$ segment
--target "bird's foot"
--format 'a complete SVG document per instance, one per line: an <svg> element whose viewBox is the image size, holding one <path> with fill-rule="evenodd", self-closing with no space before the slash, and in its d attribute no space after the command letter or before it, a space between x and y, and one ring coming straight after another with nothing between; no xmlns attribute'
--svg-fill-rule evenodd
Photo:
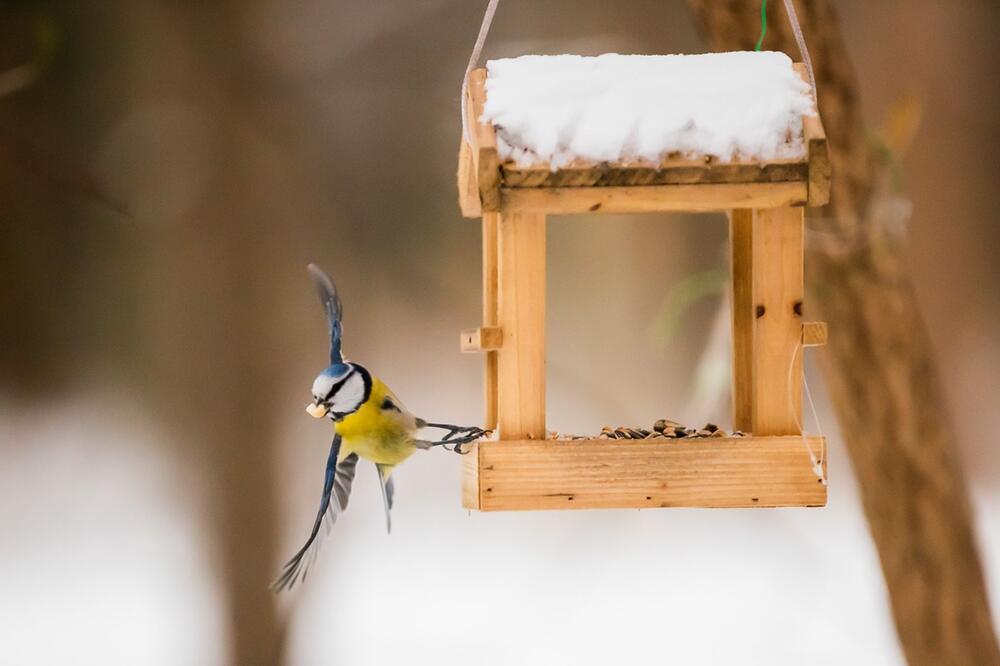
<svg viewBox="0 0 1000 666"><path fill-rule="evenodd" d="M489 436L493 432L478 427L470 426L458 426L450 424L445 424L427 423L427 427L446 430L447 434L441 439L437 441L427 442L427 448L435 446L440 446L449 451L453 451L462 455L468 453L468 450L463 450L462 446L473 442L484 437Z"/></svg>

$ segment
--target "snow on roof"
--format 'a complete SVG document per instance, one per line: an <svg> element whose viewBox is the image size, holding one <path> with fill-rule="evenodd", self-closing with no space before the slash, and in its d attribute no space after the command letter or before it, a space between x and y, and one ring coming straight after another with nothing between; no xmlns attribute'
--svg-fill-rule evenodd
<svg viewBox="0 0 1000 666"><path fill-rule="evenodd" d="M804 157L801 116L815 113L808 85L798 77L787 54L776 52L734 52L709 54L656 56L607 54L594 57L571 55L549 56L532 55L488 61L487 99L481 120L494 123L501 160L512 159L522 166L547 162L555 169L577 159L595 162L637 161L658 163L667 156L714 157L724 161L790 159Z"/></svg>

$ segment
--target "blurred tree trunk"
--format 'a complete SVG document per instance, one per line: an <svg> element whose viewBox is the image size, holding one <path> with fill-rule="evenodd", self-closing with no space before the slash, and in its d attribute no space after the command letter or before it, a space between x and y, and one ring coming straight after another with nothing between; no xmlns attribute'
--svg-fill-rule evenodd
<svg viewBox="0 0 1000 666"><path fill-rule="evenodd" d="M879 175L877 149L866 140L855 73L848 60L831 0L799 0L797 7L815 68L821 113L831 146L834 169L833 194L828 210L820 211L811 226L822 224L836 242L811 249L807 261L807 285L813 297L810 302L830 324L830 345L818 356L861 487L863 502L887 584L897 631L906 657L911 664L1000 664L1000 654L994 634L954 433L926 329L906 265L903 239L889 231L877 200ZM760 3L743 0L689 0L704 35L715 49L752 49L760 28ZM780 3L771 3L766 46L801 59Z"/></svg>
<svg viewBox="0 0 1000 666"><path fill-rule="evenodd" d="M137 92L126 108L124 127L139 127L132 141L153 147L155 153L140 152L150 176L137 187L137 218L144 221L146 243L144 261L153 374L149 381L160 409L196 479L205 482L206 524L227 621L231 665L280 664L283 633L270 583L278 572L278 503L275 475L275 443L280 431L280 401L289 346L280 340L282 291L291 265L292 224L286 221L285 200L274 192L289 156L276 156L254 102L260 80L238 19L245 6L223 4L211 6L145 4L122 9L131 20L128 61L142 64L131 84ZM200 174L202 188L188 190L188 173ZM176 141L184 148L179 162L169 148ZM189 152L205 146L198 161L188 161ZM127 153L115 161L128 165Z"/></svg>
<svg viewBox="0 0 1000 666"><path fill-rule="evenodd" d="M248 216L234 195L227 211L221 201L205 210L206 218L177 225L167 233L156 234L149 264L160 306L155 319L160 325L156 376L167 417L189 463L204 470L198 477L207 480L207 527L211 532L215 569L227 614L232 664L276 664L279 660L281 631L268 583L276 575L278 502L275 493L273 442L278 429L275 407L279 370L268 347L269 320L266 265L275 255L263 249L263 223ZM246 173L235 173L226 189L236 188ZM231 163L240 164L239 150L226 151Z"/></svg>

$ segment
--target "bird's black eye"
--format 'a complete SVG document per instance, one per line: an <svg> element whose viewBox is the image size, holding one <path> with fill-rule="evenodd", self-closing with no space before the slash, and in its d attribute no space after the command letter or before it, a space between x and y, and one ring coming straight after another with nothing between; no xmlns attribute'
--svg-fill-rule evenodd
<svg viewBox="0 0 1000 666"><path fill-rule="evenodd" d="M383 401L381 405L381 410L391 411L389 410L401 411L397 405L393 402L391 398L387 397Z"/></svg>

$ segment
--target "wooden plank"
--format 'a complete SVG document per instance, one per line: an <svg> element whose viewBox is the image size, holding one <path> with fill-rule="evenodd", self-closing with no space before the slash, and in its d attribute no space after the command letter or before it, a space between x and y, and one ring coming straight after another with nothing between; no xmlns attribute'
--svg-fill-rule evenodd
<svg viewBox="0 0 1000 666"><path fill-rule="evenodd" d="M688 507L738 508L742 507L823 506L826 502L826 488L812 470L806 444L821 459L825 473L825 443L822 437L746 437L667 440L527 440L477 443L471 466L478 473L474 485L470 479L466 487L475 489L478 507L485 511L508 510Z"/></svg>
<svg viewBox="0 0 1000 666"><path fill-rule="evenodd" d="M472 509L480 509L479 476L479 461L478 446L473 446L469 452L462 457L461 472L461 490L462 504L465 508Z"/></svg>
<svg viewBox="0 0 1000 666"><path fill-rule="evenodd" d="M483 273L483 324L487 327L497 327L499 323L498 294L498 249L499 217L498 213L484 213L482 220ZM498 374L498 351L486 351L484 362L484 381L485 429L492 430L497 428Z"/></svg>
<svg viewBox="0 0 1000 666"><path fill-rule="evenodd" d="M461 332L460 337L460 348L463 353L481 352L500 349L502 345L502 330L498 327L480 327L478 328L466 329Z"/></svg>
<svg viewBox="0 0 1000 666"><path fill-rule="evenodd" d="M554 171L546 164L527 166L520 166L510 160L502 164L503 187L580 187L641 186L673 184L739 183L808 181L809 165L806 159L764 162L719 162L715 160L699 160L672 158L659 163L593 163L580 160L561 167Z"/></svg>
<svg viewBox="0 0 1000 666"><path fill-rule="evenodd" d="M804 322L802 325L802 346L809 347L823 346L827 344L828 336L828 328L826 322Z"/></svg>
<svg viewBox="0 0 1000 666"><path fill-rule="evenodd" d="M499 191L501 176L500 163L497 150L495 131L492 124L480 122L486 100L485 82L486 76L486 69L477 69L470 72L467 89L469 97L467 107L469 115L467 122L473 141L473 159L476 169L476 175L482 211L495 212L499 211L500 199Z"/></svg>
<svg viewBox="0 0 1000 666"><path fill-rule="evenodd" d="M779 208L754 211L752 227L752 298L754 306L753 340L752 391L753 414L751 430L755 436L800 434L802 407L802 355L799 349L802 337L803 267L804 256L803 237L804 210L800 208Z"/></svg>
<svg viewBox="0 0 1000 666"><path fill-rule="evenodd" d="M501 207L504 212L563 214L602 213L636 213L670 211L683 211L698 212L725 211L735 208L765 208L804 205L807 198L807 184L803 182L779 183L678 185L610 187L528 188L501 188Z"/></svg>
<svg viewBox="0 0 1000 666"><path fill-rule="evenodd" d="M826 135L819 114L803 116L803 137L807 152L808 167L808 181L809 185L808 206L821 206L829 203L832 177L832 167L829 157ZM794 63L793 67L800 78L811 86L807 69L804 63Z"/></svg>
<svg viewBox="0 0 1000 666"><path fill-rule="evenodd" d="M732 383L733 429L750 433L752 425L752 383L754 307L752 297L752 233L753 213L752 209L734 209L729 214L730 235L730 302L732 329Z"/></svg>
<svg viewBox="0 0 1000 666"><path fill-rule="evenodd" d="M809 167L808 190L808 206L820 206L828 204L831 192L832 170L825 133L820 117L816 116L807 116L803 117L804 137L807 146Z"/></svg>
<svg viewBox="0 0 1000 666"><path fill-rule="evenodd" d="M499 295L499 323L502 330L503 344L498 357L498 432L501 440L540 439L545 438L545 315L546 293L546 217L540 214L505 214L500 215L498 259Z"/></svg>
<svg viewBox="0 0 1000 666"><path fill-rule="evenodd" d="M477 218L481 216L482 212L471 149L463 137L460 146L457 179L458 179L459 203L463 216L471 218Z"/></svg>

